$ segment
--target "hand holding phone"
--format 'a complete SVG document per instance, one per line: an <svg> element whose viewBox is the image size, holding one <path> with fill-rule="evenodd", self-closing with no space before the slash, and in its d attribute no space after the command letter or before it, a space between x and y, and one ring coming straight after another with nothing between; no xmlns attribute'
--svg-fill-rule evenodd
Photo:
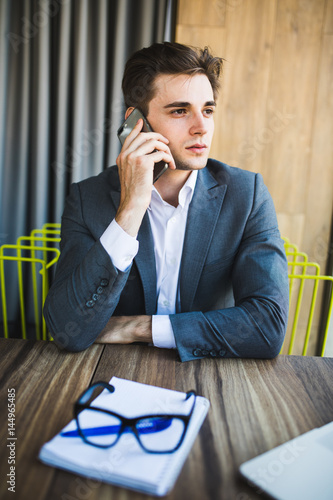
<svg viewBox="0 0 333 500"><path fill-rule="evenodd" d="M121 126L118 130L117 134L120 141L122 145L127 137L131 132L137 123L140 118L143 120L143 125L142 132L153 132L153 131L146 118L138 108L135 108ZM168 167L168 163L161 161L154 164L153 183L166 171Z"/></svg>

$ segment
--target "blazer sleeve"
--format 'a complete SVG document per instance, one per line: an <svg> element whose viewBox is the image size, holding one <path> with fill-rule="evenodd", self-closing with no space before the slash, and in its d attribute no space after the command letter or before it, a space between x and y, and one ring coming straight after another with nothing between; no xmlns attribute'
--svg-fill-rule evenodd
<svg viewBox="0 0 333 500"><path fill-rule="evenodd" d="M121 272L113 265L112 261L100 242L98 236L89 230L83 216L80 189L79 184L72 184L69 198L67 198L61 226L61 254L57 265L56 276L46 299L44 307L44 315L47 326L55 341L58 345L70 351L79 351L85 349L93 343L106 324L118 304L121 293L126 283L131 268L125 272Z"/></svg>
<svg viewBox="0 0 333 500"><path fill-rule="evenodd" d="M196 311L177 314L170 316L178 351L182 361L208 357L272 358L278 355L282 346L287 326L289 301L287 261L282 240L279 231L273 202L260 174L256 174L256 178L251 212L246 221L245 228L239 247L232 265L231 277L235 306L206 312Z"/></svg>

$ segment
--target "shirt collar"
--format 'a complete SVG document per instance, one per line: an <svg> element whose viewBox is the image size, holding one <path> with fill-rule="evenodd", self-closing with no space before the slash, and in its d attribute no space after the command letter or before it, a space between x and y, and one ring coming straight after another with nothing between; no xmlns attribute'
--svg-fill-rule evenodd
<svg viewBox="0 0 333 500"><path fill-rule="evenodd" d="M183 208L189 205L191 201L193 196L197 178L198 172L197 170L192 171L187 180L181 189L179 193L178 199L179 205ZM152 199L163 204L168 205L162 198L160 194L153 185L152 195ZM152 201L148 207L150 211L152 208Z"/></svg>

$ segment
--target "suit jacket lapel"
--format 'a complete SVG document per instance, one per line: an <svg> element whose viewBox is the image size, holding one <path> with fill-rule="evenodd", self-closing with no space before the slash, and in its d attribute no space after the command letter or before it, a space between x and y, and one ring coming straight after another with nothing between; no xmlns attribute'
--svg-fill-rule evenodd
<svg viewBox="0 0 333 500"><path fill-rule="evenodd" d="M221 185L217 182L206 167L206 168L198 172L198 176L194 194L189 209L181 264L180 283L181 311L186 312L191 310L191 306L195 295L211 241L227 188L225 184Z"/></svg>

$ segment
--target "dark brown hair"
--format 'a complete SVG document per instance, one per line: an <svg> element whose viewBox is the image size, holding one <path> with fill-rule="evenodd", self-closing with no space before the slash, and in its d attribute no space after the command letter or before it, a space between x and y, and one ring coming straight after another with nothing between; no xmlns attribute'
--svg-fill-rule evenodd
<svg viewBox="0 0 333 500"><path fill-rule="evenodd" d="M210 82L213 90L214 99L217 98L220 86L219 78L222 72L223 59L212 55L207 47L201 49L177 43L165 42L161 43L155 43L149 47L141 49L133 54L129 59L126 64L122 82L122 88L125 101L126 107L137 107L147 116L149 103L155 95L155 89L154 84L157 77L162 74L187 74L191 76L198 73L206 75Z"/></svg>

